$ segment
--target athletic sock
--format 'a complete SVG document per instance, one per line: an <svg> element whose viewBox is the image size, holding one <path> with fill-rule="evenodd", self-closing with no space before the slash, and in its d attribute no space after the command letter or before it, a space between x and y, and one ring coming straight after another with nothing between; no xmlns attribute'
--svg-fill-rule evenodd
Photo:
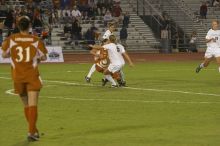
<svg viewBox="0 0 220 146"><path fill-rule="evenodd" d="M111 85L117 85L115 81L114 80L111 75L105 75L105 78L113 84Z"/></svg>
<svg viewBox="0 0 220 146"><path fill-rule="evenodd" d="M204 63L201 63L200 66L200 68L204 68Z"/></svg>
<svg viewBox="0 0 220 146"><path fill-rule="evenodd" d="M125 81L125 76L122 70L120 70L121 80L124 81Z"/></svg>
<svg viewBox="0 0 220 146"><path fill-rule="evenodd" d="M220 71L220 66L219 68L219 73Z"/></svg>
<svg viewBox="0 0 220 146"><path fill-rule="evenodd" d="M29 109L29 132L32 136L37 130L36 125L38 113L37 112L37 106L30 106Z"/></svg>
<svg viewBox="0 0 220 146"><path fill-rule="evenodd" d="M87 76L89 78L91 78L92 74L94 73L96 69L96 65L94 63L92 67L91 67L89 72Z"/></svg>
<svg viewBox="0 0 220 146"><path fill-rule="evenodd" d="M24 114L27 121L28 123L29 121L29 117L28 119L29 115L29 107L27 106L25 107L24 108Z"/></svg>

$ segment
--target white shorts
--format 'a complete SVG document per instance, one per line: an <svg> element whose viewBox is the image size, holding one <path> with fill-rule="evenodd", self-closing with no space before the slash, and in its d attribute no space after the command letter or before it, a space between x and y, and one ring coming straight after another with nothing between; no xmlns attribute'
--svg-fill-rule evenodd
<svg viewBox="0 0 220 146"><path fill-rule="evenodd" d="M114 73L120 71L123 66L124 65L115 65L111 64L108 66L108 70L112 73Z"/></svg>
<svg viewBox="0 0 220 146"><path fill-rule="evenodd" d="M216 57L214 58L219 57L220 57L220 48L212 48L208 47L205 53L205 58L209 58Z"/></svg>

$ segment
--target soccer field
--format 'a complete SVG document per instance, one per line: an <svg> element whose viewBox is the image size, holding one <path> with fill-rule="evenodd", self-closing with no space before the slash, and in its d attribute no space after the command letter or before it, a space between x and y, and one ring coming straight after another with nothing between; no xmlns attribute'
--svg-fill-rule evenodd
<svg viewBox="0 0 220 146"><path fill-rule="evenodd" d="M0 146L220 146L220 75L216 64L212 63L207 69L203 70L198 74L195 73L195 67L200 63L197 61L190 61L188 62L155 62L139 63L133 68L126 66L124 70L126 77L128 87L122 88L110 88L109 84L105 87L101 87L101 81L102 75L96 72L93 76L90 84L86 83L84 78L92 64L40 64L41 77L44 81L44 86L40 94L39 105L39 114L38 125L41 135L40 141L32 143L27 143L26 136L27 126L23 113L23 108L19 98L12 94L12 82L10 78L10 65L0 65Z"/></svg>

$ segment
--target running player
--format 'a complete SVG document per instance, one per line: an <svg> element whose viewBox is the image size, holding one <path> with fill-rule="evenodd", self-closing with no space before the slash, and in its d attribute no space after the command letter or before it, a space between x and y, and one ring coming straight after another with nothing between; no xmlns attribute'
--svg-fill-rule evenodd
<svg viewBox="0 0 220 146"><path fill-rule="evenodd" d="M94 55L95 61L95 65L96 71L101 72L99 73L103 73L106 68L108 67L109 63L108 54L107 50L104 50L104 48L98 49L92 47L94 46L91 46L92 50L89 52ZM106 39L102 42L105 44L106 44L108 40Z"/></svg>
<svg viewBox="0 0 220 146"><path fill-rule="evenodd" d="M215 57L217 62L219 66L219 73L220 71L220 30L218 30L219 28L219 21L217 20L213 20L212 23L212 29L209 30L206 36L207 49L205 53L205 58L203 62L196 68L196 73L199 73L202 68L207 67L212 60L213 57Z"/></svg>
<svg viewBox="0 0 220 146"><path fill-rule="evenodd" d="M18 23L18 25L20 32L9 37L3 42L2 48L3 52L2 57L7 58L11 57L12 74L12 78L14 82L14 87L15 93L19 94L24 106L24 112L26 119L28 123L28 137L27 137L29 141L35 141L39 140L39 135L38 130L36 126L38 114L37 108L39 92L42 87L42 83L40 77L38 69L38 64L42 59L42 61L46 60L47 51L42 41L38 38L34 36L29 34L30 22L29 17L21 17Z"/></svg>

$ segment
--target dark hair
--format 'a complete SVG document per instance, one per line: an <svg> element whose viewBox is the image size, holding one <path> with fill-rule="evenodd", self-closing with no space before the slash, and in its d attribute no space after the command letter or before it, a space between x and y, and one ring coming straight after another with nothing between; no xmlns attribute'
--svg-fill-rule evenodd
<svg viewBox="0 0 220 146"><path fill-rule="evenodd" d="M21 17L18 23L18 29L19 27L20 31L24 31L28 30L30 25L30 21L28 17Z"/></svg>

